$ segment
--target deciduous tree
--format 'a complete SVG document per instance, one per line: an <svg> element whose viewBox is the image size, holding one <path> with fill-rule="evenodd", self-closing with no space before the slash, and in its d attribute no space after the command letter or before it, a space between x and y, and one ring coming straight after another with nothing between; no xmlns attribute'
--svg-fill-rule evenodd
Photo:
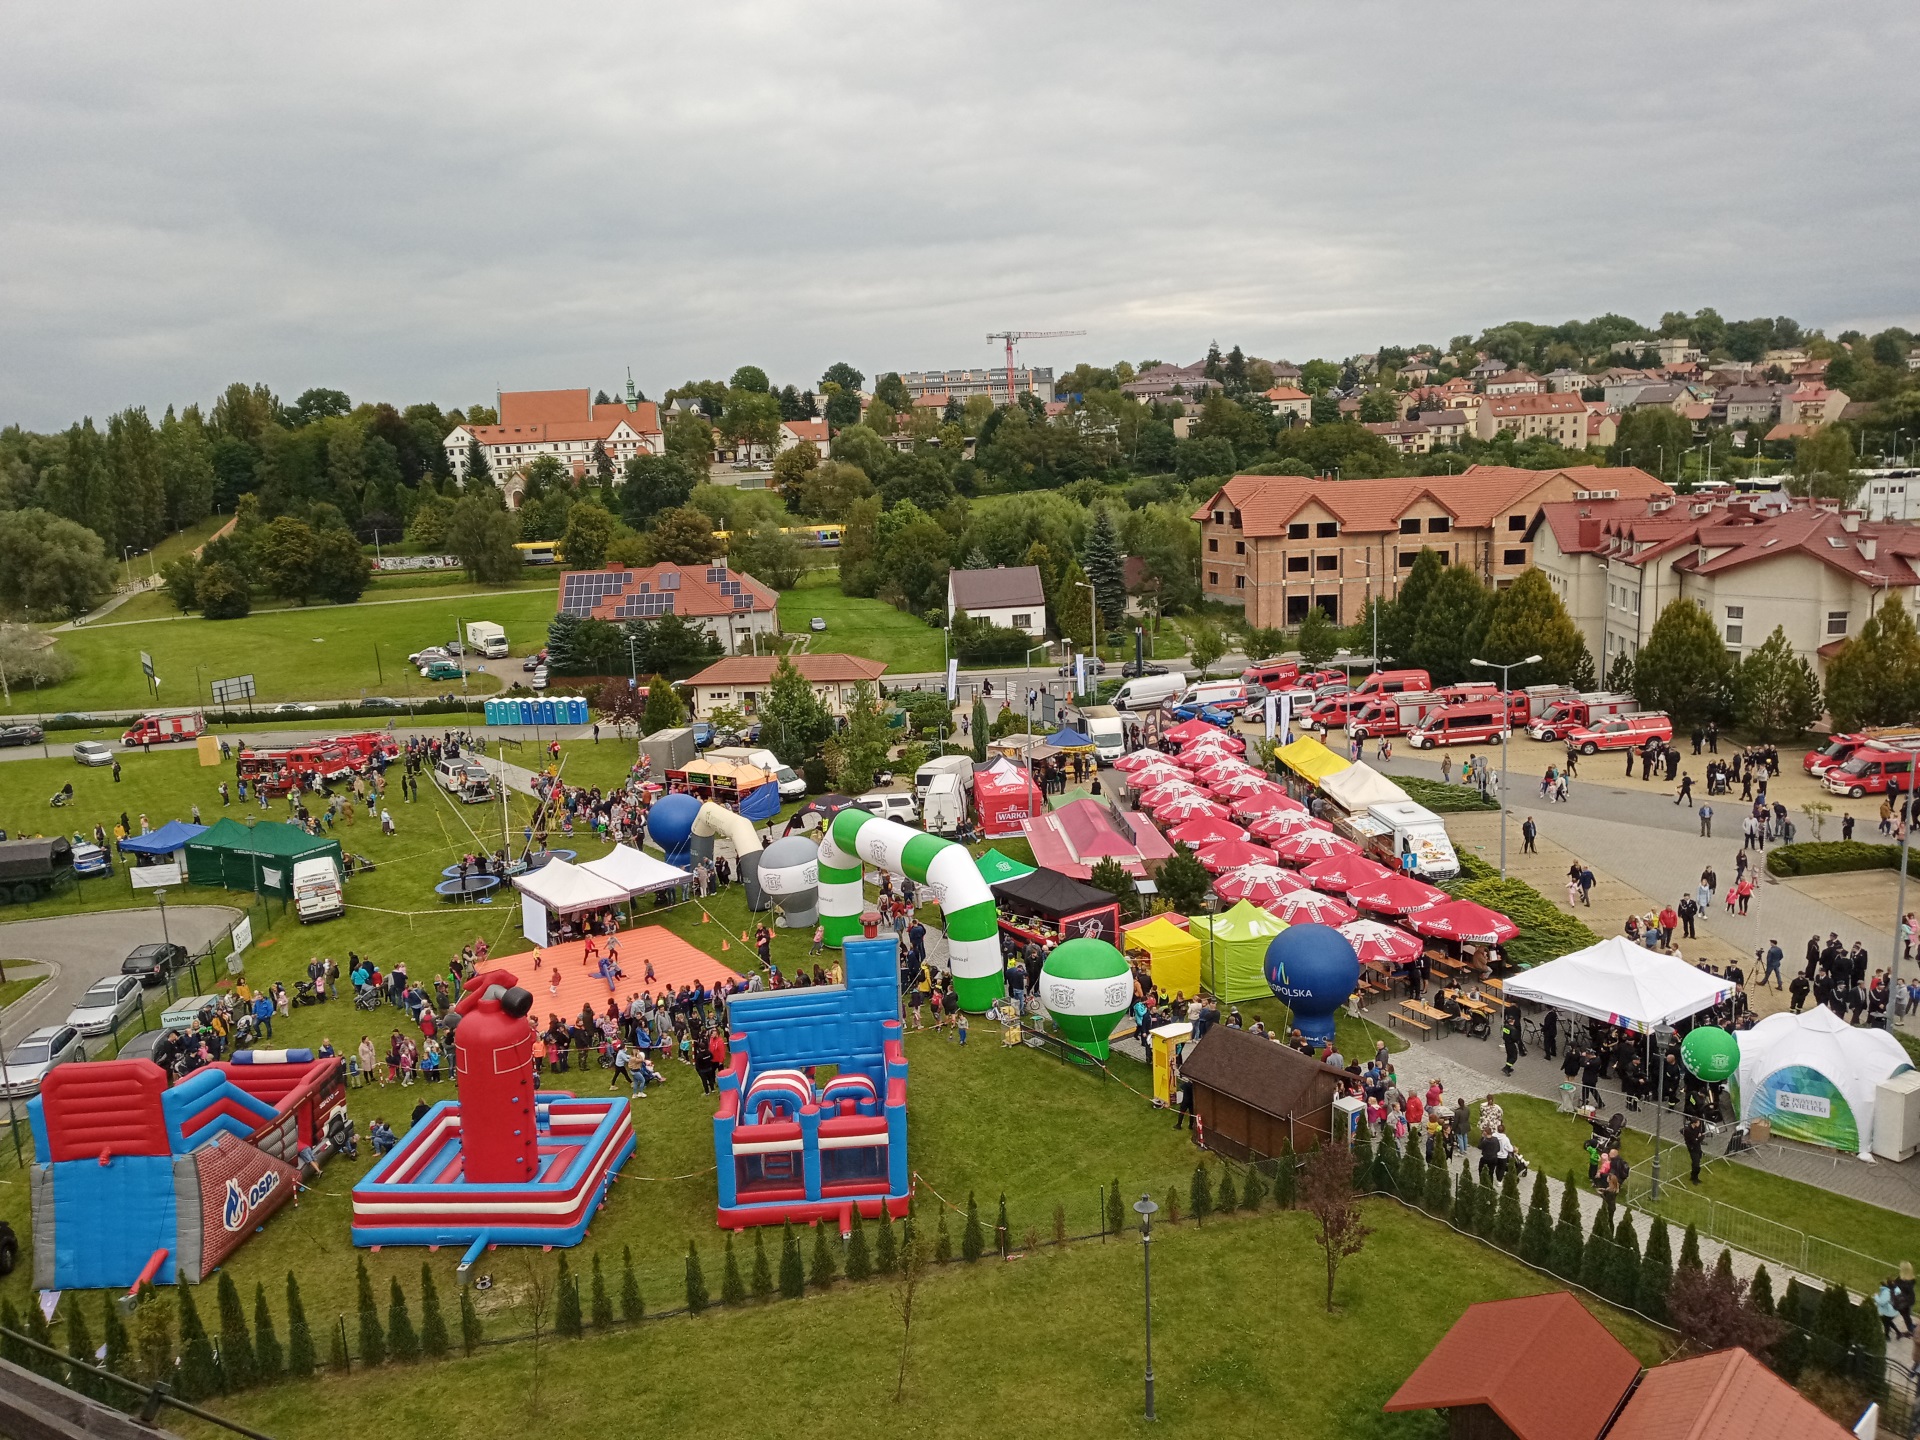
<svg viewBox="0 0 1920 1440"><path fill-rule="evenodd" d="M1769 638L1739 661L1735 679L1735 709L1741 724L1764 740L1790 739L1804 733L1822 713L1821 685L1809 661L1795 654L1782 626L1777 626Z"/></svg>
<svg viewBox="0 0 1920 1440"><path fill-rule="evenodd" d="M1645 708L1666 711L1677 727L1725 717L1732 693L1733 663L1712 618L1691 598L1675 598L1663 608L1634 663L1633 693Z"/></svg>
<svg viewBox="0 0 1920 1440"><path fill-rule="evenodd" d="M1342 1261L1361 1252L1372 1230L1362 1223L1360 1206L1353 1190L1354 1160L1352 1153L1341 1145L1325 1144L1314 1150L1307 1160L1301 1191L1301 1204L1313 1218L1315 1243L1323 1250L1326 1278L1325 1307L1330 1314L1333 1310L1337 1274Z"/></svg>
<svg viewBox="0 0 1920 1440"><path fill-rule="evenodd" d="M444 541L449 551L461 560L471 582L500 584L518 577L524 565L515 547L521 536L517 517L506 511L496 494L469 494L455 503L447 518Z"/></svg>
<svg viewBox="0 0 1920 1440"><path fill-rule="evenodd" d="M0 605L32 615L63 618L89 611L113 589L114 569L106 555L100 536L74 521L40 509L0 512Z"/></svg>
<svg viewBox="0 0 1920 1440"><path fill-rule="evenodd" d="M558 544L559 556L568 568L585 570L598 569L605 565L606 550L615 533L615 522L612 515L598 503L582 502L571 506L565 530Z"/></svg>
<svg viewBox="0 0 1920 1440"><path fill-rule="evenodd" d="M1530 567L1493 598L1478 656L1494 663L1510 664L1537 653L1541 663L1514 674L1515 684L1570 683L1586 650L1584 638L1542 570Z"/></svg>
<svg viewBox="0 0 1920 1440"><path fill-rule="evenodd" d="M1920 636L1899 595L1889 592L1855 637L1843 643L1827 664L1826 702L1837 727L1849 729L1910 721L1920 710Z"/></svg>
<svg viewBox="0 0 1920 1440"><path fill-rule="evenodd" d="M719 553L720 543L714 534L710 518L703 511L687 506L663 512L655 521L649 547L653 562L689 565L706 564Z"/></svg>

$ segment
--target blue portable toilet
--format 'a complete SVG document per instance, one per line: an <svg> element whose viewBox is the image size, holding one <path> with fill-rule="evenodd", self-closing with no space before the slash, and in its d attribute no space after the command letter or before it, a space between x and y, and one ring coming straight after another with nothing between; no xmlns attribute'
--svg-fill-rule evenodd
<svg viewBox="0 0 1920 1440"><path fill-rule="evenodd" d="M520 698L515 700L516 720L517 724L525 725L533 723L534 713L534 700L527 698Z"/></svg>
<svg viewBox="0 0 1920 1440"><path fill-rule="evenodd" d="M535 723L539 725L549 725L554 722L553 703L550 699L542 698L535 703Z"/></svg>
<svg viewBox="0 0 1920 1440"><path fill-rule="evenodd" d="M568 723L584 725L589 722L589 709L587 701L584 697L575 696L568 699Z"/></svg>

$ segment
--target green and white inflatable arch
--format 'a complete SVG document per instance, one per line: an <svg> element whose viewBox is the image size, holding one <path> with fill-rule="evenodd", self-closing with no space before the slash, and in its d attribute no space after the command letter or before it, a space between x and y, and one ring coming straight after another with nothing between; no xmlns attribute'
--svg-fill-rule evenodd
<svg viewBox="0 0 1920 1440"><path fill-rule="evenodd" d="M837 947L862 934L861 915L866 907L862 882L864 866L870 864L931 888L939 898L946 921L950 964L959 1005L970 1012L981 1013L1005 994L996 904L970 853L958 843L930 835L851 806L836 813L823 835L819 846L819 907L827 944Z"/></svg>

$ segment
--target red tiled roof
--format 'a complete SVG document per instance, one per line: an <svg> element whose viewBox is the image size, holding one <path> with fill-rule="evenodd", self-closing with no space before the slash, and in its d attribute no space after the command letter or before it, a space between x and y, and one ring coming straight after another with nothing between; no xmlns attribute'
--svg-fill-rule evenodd
<svg viewBox="0 0 1920 1440"><path fill-rule="evenodd" d="M1828 1416L1744 1349L1730 1349L1649 1369L1608 1433L1608 1440L1847 1440L1852 1433Z"/></svg>
<svg viewBox="0 0 1920 1440"><path fill-rule="evenodd" d="M1524 393L1488 397L1486 403L1489 414L1496 420L1503 417L1542 414L1568 414L1579 413L1585 409L1585 402L1575 393L1555 392L1551 393Z"/></svg>
<svg viewBox="0 0 1920 1440"><path fill-rule="evenodd" d="M1514 467L1475 465L1458 475L1329 482L1320 478L1236 476L1191 517L1203 522L1222 499L1242 513L1242 529L1249 538L1282 535L1292 516L1313 500L1335 515L1349 532L1376 533L1397 530L1399 517L1421 498L1430 498L1452 514L1461 527L1484 528L1556 479L1564 476L1580 489L1620 489L1622 494L1642 498L1670 495L1669 488L1639 468L1594 466L1542 471Z"/></svg>
<svg viewBox="0 0 1920 1440"><path fill-rule="evenodd" d="M506 426L588 421L592 417L593 407L590 391L585 388L521 392L500 392L498 410L501 424Z"/></svg>
<svg viewBox="0 0 1920 1440"><path fill-rule="evenodd" d="M829 439L827 421L821 417L813 419L791 420L782 422L782 427L801 440L822 441Z"/></svg>
<svg viewBox="0 0 1920 1440"><path fill-rule="evenodd" d="M826 653L822 654L802 654L790 657L795 668L805 680L814 684L876 682L888 668L886 663L846 654ZM733 656L721 659L693 676L685 683L694 686L769 684L778 665L778 656Z"/></svg>
<svg viewBox="0 0 1920 1440"><path fill-rule="evenodd" d="M1278 402L1291 401L1295 402L1311 398L1306 393L1293 386L1276 385L1263 393L1265 398L1271 401Z"/></svg>
<svg viewBox="0 0 1920 1440"><path fill-rule="evenodd" d="M1471 1305L1383 1408L1388 1412L1487 1405L1520 1440L1596 1440L1639 1374L1639 1362L1570 1293L1559 1291L1536 1296Z"/></svg>

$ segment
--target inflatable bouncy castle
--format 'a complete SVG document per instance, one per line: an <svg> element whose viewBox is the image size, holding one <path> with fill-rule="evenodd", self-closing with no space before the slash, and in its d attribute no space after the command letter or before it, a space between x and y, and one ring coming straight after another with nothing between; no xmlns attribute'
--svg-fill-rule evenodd
<svg viewBox="0 0 1920 1440"><path fill-rule="evenodd" d="M28 1108L36 1152L31 1181L35 1247L34 1284L39 1289L129 1288L140 1281L197 1283L222 1262L278 1208L294 1199L303 1162L317 1167L329 1153L324 1138L328 1119L346 1103L342 1061L303 1050L253 1050L194 1071L169 1089L165 1072L148 1059L119 1060L55 1067Z"/></svg>
<svg viewBox="0 0 1920 1440"><path fill-rule="evenodd" d="M729 1003L731 1065L719 1075L720 1107L714 1120L720 1227L732 1228L832 1218L847 1232L855 1206L863 1216L906 1215L910 1196L906 1140L907 1067L901 1041L895 938L844 941L845 983L736 995ZM822 1081L815 1070L831 1065L838 1073Z"/></svg>
<svg viewBox="0 0 1920 1440"><path fill-rule="evenodd" d="M458 1099L437 1103L352 1190L354 1245L469 1246L465 1266L493 1244L568 1246L579 1244L615 1176L634 1150L629 1097L620 1094L582 1100L567 1093L536 1091L534 1033L527 1019L534 1000L509 971L494 969L470 977L455 1008L461 1017L453 1038Z"/></svg>

